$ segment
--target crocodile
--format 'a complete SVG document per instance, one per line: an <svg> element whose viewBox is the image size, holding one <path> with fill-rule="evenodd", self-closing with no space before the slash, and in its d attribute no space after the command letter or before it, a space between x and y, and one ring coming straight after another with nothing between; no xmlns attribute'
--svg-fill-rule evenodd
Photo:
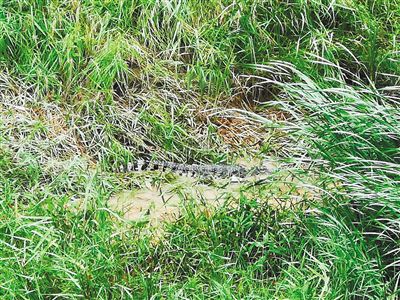
<svg viewBox="0 0 400 300"><path fill-rule="evenodd" d="M133 162L129 162L126 164L119 166L118 171L122 173L145 171L164 171L169 170L180 175L192 177L198 176L203 177L230 178L234 180L240 180L250 176L255 176L269 173L270 171L268 168L264 167L247 168L242 166L236 165L199 164L193 164L177 163L169 161L160 161L148 159L139 159Z"/></svg>

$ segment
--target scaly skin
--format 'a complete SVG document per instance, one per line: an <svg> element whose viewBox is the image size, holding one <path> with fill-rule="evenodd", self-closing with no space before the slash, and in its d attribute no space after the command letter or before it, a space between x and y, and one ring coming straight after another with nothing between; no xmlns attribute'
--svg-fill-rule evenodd
<svg viewBox="0 0 400 300"><path fill-rule="evenodd" d="M202 165L196 164L187 164L164 161L158 161L146 159L139 159L131 164L131 162L126 165L122 165L118 168L120 172L148 171L159 170L159 171L170 170L181 175L194 176L198 176L226 178L234 177L239 178L244 178L251 175L257 175L270 172L264 168L254 168L250 169L240 166L206 164Z"/></svg>

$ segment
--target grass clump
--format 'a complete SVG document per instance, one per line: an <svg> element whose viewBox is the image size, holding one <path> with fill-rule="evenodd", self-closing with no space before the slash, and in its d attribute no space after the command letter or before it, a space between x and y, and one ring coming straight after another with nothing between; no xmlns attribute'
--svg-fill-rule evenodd
<svg viewBox="0 0 400 300"><path fill-rule="evenodd" d="M316 166L326 179L325 184L338 184L336 189L325 188L326 195L321 196L323 201L322 214L317 217L319 229L328 226L323 232L314 233L314 237L328 236L320 241L324 244L331 244L344 229L346 237L351 236L349 242L360 247L353 258L347 257L342 261L347 264L353 261L355 265L348 270L353 274L346 281L357 279L351 288L347 285L347 290L356 291L360 286L360 282L366 283L371 280L364 288L352 296L363 297L367 294L374 298L383 298L396 295L399 272L397 265L399 260L398 251L398 183L398 159L399 155L398 114L390 99L379 91L371 89L363 85L349 85L337 79L333 85L322 78L318 78L319 82L314 81L289 65L278 63L273 68L276 72L285 73L289 77L297 78L296 83L283 83L273 80L274 72L265 80L281 87L285 95L285 102L276 102L284 109L289 109L303 125L293 135L299 134L308 146L304 151L316 161ZM347 243L340 242L329 251L324 247L326 257L340 259L345 252L339 249ZM368 257L361 266L369 266L355 275L357 260L363 260ZM340 79L344 76L339 69L335 71ZM302 113L296 114L296 109Z"/></svg>

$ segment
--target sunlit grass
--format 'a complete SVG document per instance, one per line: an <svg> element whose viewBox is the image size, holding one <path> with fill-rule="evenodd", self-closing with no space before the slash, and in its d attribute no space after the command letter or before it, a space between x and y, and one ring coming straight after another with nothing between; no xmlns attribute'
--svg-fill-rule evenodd
<svg viewBox="0 0 400 300"><path fill-rule="evenodd" d="M0 253L0 299L96 298L214 299L397 299L400 274L399 131L400 13L398 1L253 1L190 1L92 1L0 0ZM282 169L252 188L253 196L242 196L204 215L197 205L186 205L178 219L167 224L163 236L154 238L144 223L123 221L120 214L111 210L108 204L110 195L122 189L136 189L139 185L136 177L114 173L111 168L142 155L179 162L233 162L239 156L275 157ZM234 132L242 144L234 145L221 128L228 116ZM300 195L303 199L300 206L272 206L270 200L288 201ZM296 181L313 190L313 196L299 193ZM82 209L70 208L74 201L85 203ZM258 139L256 145L244 141L252 135Z"/></svg>

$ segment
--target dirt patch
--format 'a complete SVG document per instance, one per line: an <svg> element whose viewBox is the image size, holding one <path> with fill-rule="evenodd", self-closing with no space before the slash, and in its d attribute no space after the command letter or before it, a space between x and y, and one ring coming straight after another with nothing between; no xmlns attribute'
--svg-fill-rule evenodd
<svg viewBox="0 0 400 300"><path fill-rule="evenodd" d="M163 221L175 215L179 212L179 199L176 195L166 198L162 191L157 190L154 186L150 189L146 189L137 191L124 191L110 198L109 205L113 210L121 212L126 220L134 221L138 221L146 219L150 219L152 221Z"/></svg>
<svg viewBox="0 0 400 300"><path fill-rule="evenodd" d="M235 183L219 187L198 183L194 180L189 178L181 178L172 184L165 184L159 187L149 185L145 188L138 190L120 192L110 198L109 205L112 210L120 212L126 220L133 221L147 221L152 225L157 225L164 221L171 220L178 217L183 207L188 204L201 205L205 208L219 207L229 196L239 197L241 184Z"/></svg>
<svg viewBox="0 0 400 300"><path fill-rule="evenodd" d="M316 193L311 186L294 177L290 174L282 171L280 175L271 175L275 170L279 169L277 163L273 161L240 160L239 163L247 167L262 166L266 169L266 174L261 174L250 177L241 182L233 182L229 180L214 181L214 184L209 185L195 179L182 176L170 183L163 183L157 187L148 183L142 188L136 190L124 191L112 196L109 201L109 205L111 209L120 213L124 219L131 221L145 221L154 226L158 225L165 221L169 221L179 217L183 209L189 205L194 205L201 206L205 210L209 209L211 210L221 205L228 199L239 199L242 193L248 199L255 199L261 202L267 202L272 206L283 209L292 208L305 199L309 199L315 197Z"/></svg>
<svg viewBox="0 0 400 300"><path fill-rule="evenodd" d="M162 222L176 219L183 212L185 208L191 205L196 206L206 213L211 213L216 208L224 204L227 199L235 199L231 205L239 201L241 194L250 199L267 203L272 206L281 209L291 209L305 201L317 196L316 191L309 185L300 182L296 179L289 176L285 178L277 178L267 179L268 175L254 177L251 181L232 183L234 182L222 182L219 186L200 183L192 178L180 177L176 182L163 184L158 187L148 184L143 188L137 190L123 191L111 197L109 201L109 206L112 210L120 213L124 219L130 221L147 222L153 227L158 227ZM266 180L261 185L256 182Z"/></svg>

